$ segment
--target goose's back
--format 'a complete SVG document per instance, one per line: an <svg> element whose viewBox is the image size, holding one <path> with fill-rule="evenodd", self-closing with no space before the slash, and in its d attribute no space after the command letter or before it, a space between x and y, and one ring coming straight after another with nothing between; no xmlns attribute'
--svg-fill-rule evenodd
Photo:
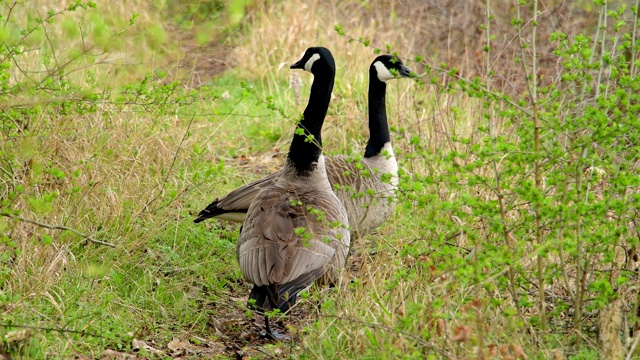
<svg viewBox="0 0 640 360"><path fill-rule="evenodd" d="M246 279L257 285L284 284L294 282L298 279L306 284L297 284L306 287L326 271L333 281L337 275L337 270L343 267L349 249L350 237L346 228L347 218L346 211L332 191L321 191L314 189L296 190L292 187L284 187L274 184L263 189L257 196L249 208L237 246L237 255L241 271ZM310 273L318 273L312 280L305 275Z"/></svg>

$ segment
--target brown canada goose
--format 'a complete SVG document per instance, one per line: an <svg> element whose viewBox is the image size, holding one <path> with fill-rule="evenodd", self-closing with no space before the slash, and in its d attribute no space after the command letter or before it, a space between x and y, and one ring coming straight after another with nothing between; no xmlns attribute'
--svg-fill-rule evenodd
<svg viewBox="0 0 640 360"><path fill-rule="evenodd" d="M352 239L368 234L380 225L392 214L395 207L395 192L398 182L397 172L398 168L391 144L385 104L386 90L386 81L398 77L410 77L410 71L399 58L389 55L383 55L377 57L371 64L369 71L370 80L368 98L370 139L367 144L363 158L359 161L350 160L347 156L339 155L326 158L327 175L334 191L347 210ZM227 221L242 222L251 202L263 187L273 184L279 173L274 173L245 185L214 201L204 209L194 221L197 223L212 217Z"/></svg>
<svg viewBox="0 0 640 360"><path fill-rule="evenodd" d="M302 59L292 65L291 69L303 69L312 73L314 77L308 104L294 134L284 167L271 184L264 186L250 203L240 234L237 246L237 256L241 272L246 280L251 281L254 285L249 297L249 306L265 314L266 337L278 338L270 329L268 313L275 309L285 314L295 302L298 293L322 277L329 283L336 283L339 270L344 266L350 243L346 210L333 192L327 177L324 158L321 148L321 129L327 112L334 83L335 71L334 59L328 49L320 47L308 48Z"/></svg>

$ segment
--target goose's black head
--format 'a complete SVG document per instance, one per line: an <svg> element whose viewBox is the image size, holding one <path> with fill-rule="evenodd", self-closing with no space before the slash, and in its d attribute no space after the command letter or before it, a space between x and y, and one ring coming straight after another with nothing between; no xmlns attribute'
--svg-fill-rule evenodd
<svg viewBox="0 0 640 360"><path fill-rule="evenodd" d="M372 63L370 68L370 72L377 75L377 77L380 81L385 82L388 80L401 77L411 77L412 71L406 67L403 63L398 57L391 55L381 55L376 58Z"/></svg>
<svg viewBox="0 0 640 360"><path fill-rule="evenodd" d="M334 59L330 51L323 47L311 47L306 50L302 58L294 64L289 67L292 69L303 69L315 75L329 71L335 72L335 64Z"/></svg>

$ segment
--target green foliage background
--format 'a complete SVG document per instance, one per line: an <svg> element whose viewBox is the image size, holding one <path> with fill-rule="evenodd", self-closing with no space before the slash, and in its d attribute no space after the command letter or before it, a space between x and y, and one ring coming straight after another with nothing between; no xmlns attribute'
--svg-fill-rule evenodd
<svg viewBox="0 0 640 360"><path fill-rule="evenodd" d="M0 20L0 333L0 358L100 358L133 352L133 340L147 342L141 357L179 356L167 345L176 338L190 343L184 356L234 357L238 355L316 358L340 354L347 358L562 358L583 359L637 357L638 248L640 90L637 2L498 1L482 3L378 0L361 2L186 1L121 3L68 1L55 5L32 1L2 2ZM338 75L324 136L326 153L361 153L365 140L367 65L379 52L396 52L420 76L415 82L391 83L387 100L394 146L401 165L398 210L376 233L356 242L348 265L350 284L341 290L312 289L301 301L301 312L284 321L298 342L259 344L250 336L257 321L244 305L249 286L242 281L235 260L236 226L212 221L201 227L190 223L194 214L218 195L279 168L297 115L305 105L310 79L287 68L307 46L326 45L335 53ZM464 21L465 26L451 28L447 23Z"/></svg>

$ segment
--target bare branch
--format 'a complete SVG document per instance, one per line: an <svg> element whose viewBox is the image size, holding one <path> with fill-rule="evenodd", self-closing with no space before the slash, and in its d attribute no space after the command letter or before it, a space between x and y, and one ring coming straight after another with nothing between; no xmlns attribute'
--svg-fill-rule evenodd
<svg viewBox="0 0 640 360"><path fill-rule="evenodd" d="M24 222L36 225L42 227L55 230L65 230L69 231L86 239L94 243L111 247L115 248L114 244L102 241L95 239L89 235L87 235L76 230L65 226L59 225L54 225L42 223L34 220L25 218L5 212L0 212L0 215L18 220Z"/></svg>
<svg viewBox="0 0 640 360"><path fill-rule="evenodd" d="M423 338L415 335L406 331L400 330L396 330L391 327L386 325L362 320L352 317L346 317L335 315L323 314L319 314L320 317L339 320L368 326L372 328L381 329L381 330L400 334L417 342L423 347L428 348L437 352L444 357L449 357L453 355L443 348L437 347L433 345L428 342Z"/></svg>
<svg viewBox="0 0 640 360"><path fill-rule="evenodd" d="M169 177L171 175L172 171L177 159L177 157L181 149L184 142L189 135L190 128L195 118L195 115L193 115L190 120L185 131L181 140L177 147L175 152L173 158L161 187L160 191L150 200L145 204L144 209L148 210L149 206L158 199L161 194L164 190ZM170 204L175 198L167 203L161 206L150 212L154 213L159 210Z"/></svg>
<svg viewBox="0 0 640 360"><path fill-rule="evenodd" d="M71 333L101 338L104 338L104 336L92 333L83 332L83 331L69 329L61 328L54 328L26 325L6 324L0 323L0 327L7 328L17 328L37 330L46 331L54 331L64 333Z"/></svg>

